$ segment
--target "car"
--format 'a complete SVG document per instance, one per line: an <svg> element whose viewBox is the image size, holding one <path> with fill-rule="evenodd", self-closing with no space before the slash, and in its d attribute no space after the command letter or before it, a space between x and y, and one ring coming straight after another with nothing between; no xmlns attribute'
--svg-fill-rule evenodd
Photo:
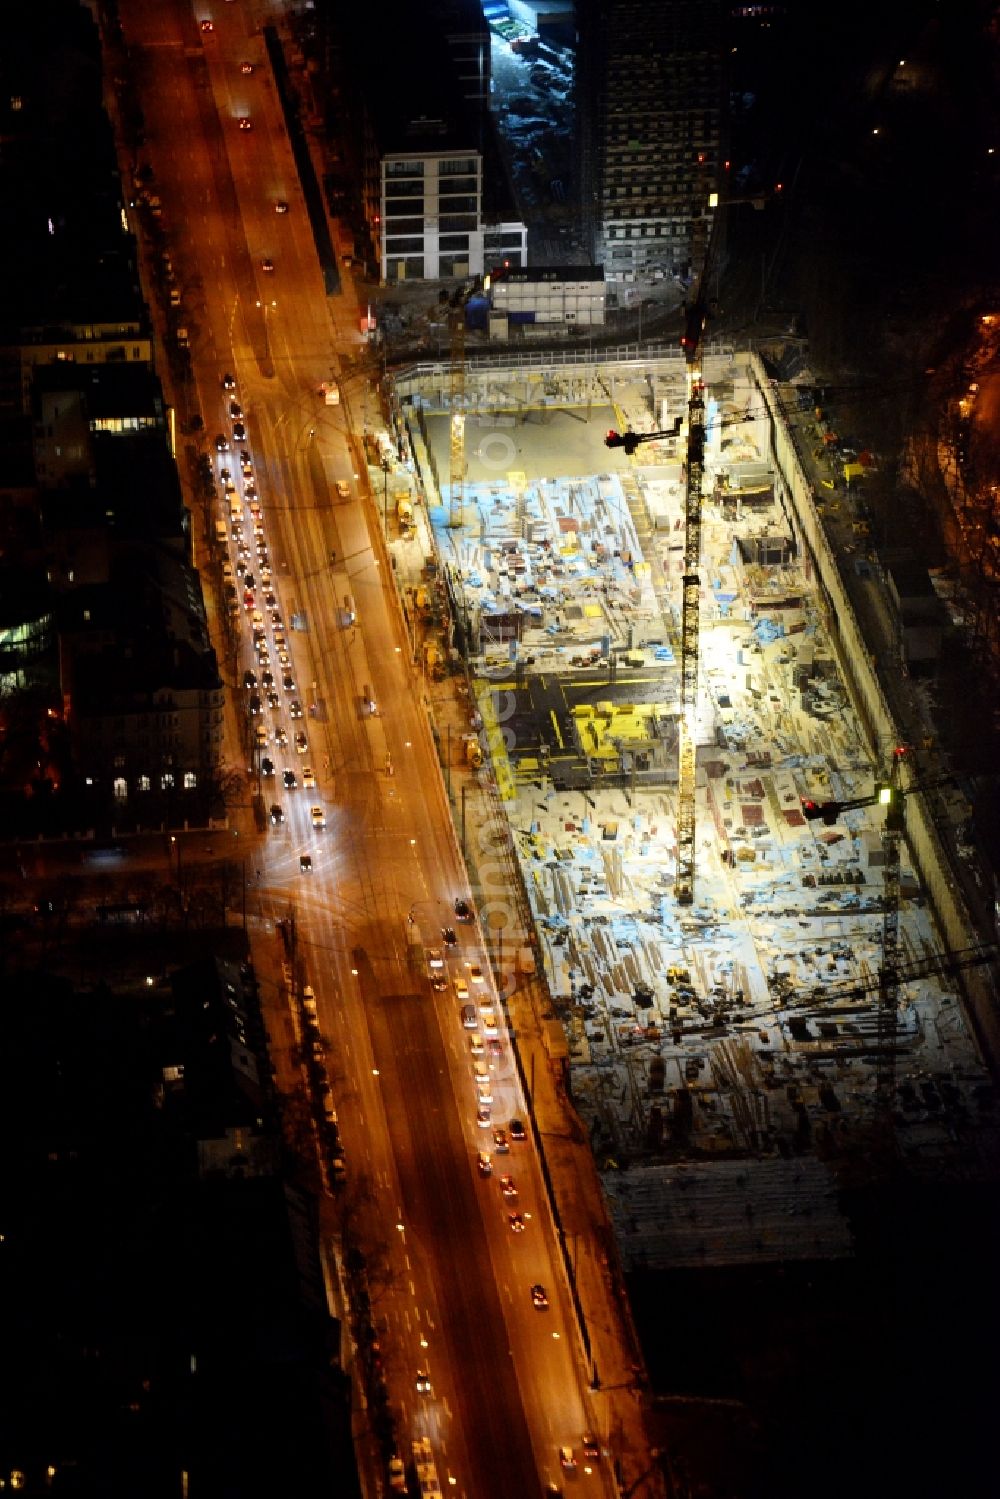
<svg viewBox="0 0 1000 1499"><path fill-rule="evenodd" d="M206 34L214 32L214 22L208 19L206 19L201 21L200 26L201 32Z"/></svg>
<svg viewBox="0 0 1000 1499"><path fill-rule="evenodd" d="M499 1179L500 1190L505 1199L512 1201L517 1199L518 1195L518 1191L512 1177L508 1174L502 1174Z"/></svg>
<svg viewBox="0 0 1000 1499"><path fill-rule="evenodd" d="M253 573L246 571L243 579L245 588L248 590L253 590L255 586L255 579Z"/></svg>
<svg viewBox="0 0 1000 1499"><path fill-rule="evenodd" d="M462 1024L465 1029L472 1030L476 1030L478 1026L478 1022L475 1009L470 1003L462 1007L461 1015Z"/></svg>
<svg viewBox="0 0 1000 1499"><path fill-rule="evenodd" d="M461 922L470 922L472 919L472 911L467 901L461 898L456 898L454 905L454 912L457 919Z"/></svg>
<svg viewBox="0 0 1000 1499"><path fill-rule="evenodd" d="M261 261L261 270L265 273L273 273L274 269L274 265L273 260L269 257L264 257Z"/></svg>
<svg viewBox="0 0 1000 1499"><path fill-rule="evenodd" d="M229 372L225 372L222 377L221 381L223 390L230 393L236 389L236 381L234 376Z"/></svg>
<svg viewBox="0 0 1000 1499"><path fill-rule="evenodd" d="M513 1213L508 1215L508 1220L509 1226L512 1232L519 1233L524 1232L526 1227L525 1219L521 1213Z"/></svg>
<svg viewBox="0 0 1000 1499"><path fill-rule="evenodd" d="M485 980L482 968L479 964L470 964L469 971L470 982L474 985L485 985Z"/></svg>
<svg viewBox="0 0 1000 1499"><path fill-rule="evenodd" d="M268 706L271 710L280 709L281 703L281 699L279 693L273 688L267 689L266 698ZM265 673L266 676L271 673Z"/></svg>
<svg viewBox="0 0 1000 1499"><path fill-rule="evenodd" d="M491 1111L488 1105L481 1104L477 1109L476 1120L477 1126L484 1129L489 1129L491 1124Z"/></svg>
<svg viewBox="0 0 1000 1499"><path fill-rule="evenodd" d="M264 725L258 724L255 730L255 741L258 748L262 749L266 746L267 740L267 731Z"/></svg>
<svg viewBox="0 0 1000 1499"><path fill-rule="evenodd" d="M294 743L297 754L305 754L308 750L308 744L306 736L303 731L296 731L294 738Z"/></svg>
<svg viewBox="0 0 1000 1499"><path fill-rule="evenodd" d="M526 1129L523 1122L519 1118L514 1118L509 1121L509 1131L511 1140L523 1142L527 1139Z"/></svg>
<svg viewBox="0 0 1000 1499"><path fill-rule="evenodd" d="M265 593L264 600L266 607L272 610L277 606L277 598L273 591L270 590ZM272 614L272 623L274 618Z"/></svg>
<svg viewBox="0 0 1000 1499"><path fill-rule="evenodd" d="M252 692L248 698L247 708L250 716L258 716L261 711L261 700L258 693Z"/></svg>
<svg viewBox="0 0 1000 1499"><path fill-rule="evenodd" d="M234 439L238 441L246 439L246 429L242 422L238 421L234 423L233 432Z"/></svg>
<svg viewBox="0 0 1000 1499"><path fill-rule="evenodd" d="M254 71L254 65L248 61L241 62L241 73L246 76L252 75Z"/></svg>
<svg viewBox="0 0 1000 1499"><path fill-rule="evenodd" d="M288 789L295 789L297 786L297 778L295 772L287 768L283 773L283 784Z"/></svg>
<svg viewBox="0 0 1000 1499"><path fill-rule="evenodd" d="M315 776L312 768L308 766L304 766L302 772L302 782L304 787L308 789L315 789Z"/></svg>
<svg viewBox="0 0 1000 1499"><path fill-rule="evenodd" d="M415 1383L417 1394L430 1396L432 1392L432 1386L430 1376L426 1371L421 1370L416 1373Z"/></svg>
<svg viewBox="0 0 1000 1499"><path fill-rule="evenodd" d="M282 680L282 686L286 692L291 692L295 690L296 685L293 674L288 669L283 673Z"/></svg>
<svg viewBox="0 0 1000 1499"><path fill-rule="evenodd" d="M591 1433L585 1433L582 1438L582 1448L585 1458L592 1459L596 1459L600 1457L600 1444L597 1438Z"/></svg>
<svg viewBox="0 0 1000 1499"><path fill-rule="evenodd" d="M489 1177L492 1173L492 1160L489 1152L485 1150L481 1150L477 1152L477 1168L480 1175L484 1177Z"/></svg>
<svg viewBox="0 0 1000 1499"><path fill-rule="evenodd" d="M315 993L313 987L308 983L303 986L302 993L302 999L303 1009L308 1013L315 1016L317 1012Z"/></svg>
<svg viewBox="0 0 1000 1499"><path fill-rule="evenodd" d="M281 215L287 214L289 210L289 205L287 201L279 200L275 204L275 210L276 214Z"/></svg>
<svg viewBox="0 0 1000 1499"><path fill-rule="evenodd" d="M326 820L324 811L321 805L314 805L310 808L312 825L316 829L324 829L326 826Z"/></svg>
<svg viewBox="0 0 1000 1499"><path fill-rule="evenodd" d="M269 566L265 565L261 567L261 583L266 586L271 583L272 575Z"/></svg>
<svg viewBox="0 0 1000 1499"><path fill-rule="evenodd" d="M463 978L457 976L453 978L453 985L456 996L463 1004L468 1001L468 997L469 993L468 986Z"/></svg>
<svg viewBox="0 0 1000 1499"><path fill-rule="evenodd" d="M249 132L253 127L251 118L248 116L243 116L239 118L238 127L242 132Z"/></svg>
<svg viewBox="0 0 1000 1499"><path fill-rule="evenodd" d="M350 487L347 481L343 480L338 480L335 484L336 491L339 497L346 499L350 497Z"/></svg>
<svg viewBox="0 0 1000 1499"><path fill-rule="evenodd" d="M312 870L312 857L308 854L301 854L299 860L300 873L310 873Z"/></svg>
<svg viewBox="0 0 1000 1499"><path fill-rule="evenodd" d="M276 745L283 748L287 746L287 732L283 726L277 726L274 731L274 738Z"/></svg>
<svg viewBox="0 0 1000 1499"><path fill-rule="evenodd" d="M243 416L243 408L236 399L230 401L229 410L230 418L234 420L240 420Z"/></svg>
<svg viewBox="0 0 1000 1499"><path fill-rule="evenodd" d="M430 948L427 951L427 963L428 969L432 972L442 972L444 969L444 959L440 949Z"/></svg>
<svg viewBox="0 0 1000 1499"><path fill-rule="evenodd" d="M245 476L249 473L252 468L252 459L251 455L247 449L241 449L239 452L239 458L244 475Z"/></svg>
<svg viewBox="0 0 1000 1499"><path fill-rule="evenodd" d="M216 452L227 452L229 449L229 444L227 439L224 434L218 433L214 439Z"/></svg>
<svg viewBox="0 0 1000 1499"><path fill-rule="evenodd" d="M278 825L284 822L284 816L282 807L278 804L272 804L270 808L270 818L272 825Z"/></svg>
<svg viewBox="0 0 1000 1499"><path fill-rule="evenodd" d="M289 705L289 714L292 719L301 719L303 715L301 704L298 700L293 700Z"/></svg>
<svg viewBox="0 0 1000 1499"><path fill-rule="evenodd" d="M169 292L169 302L171 307L179 307L181 304L181 294L177 286L172 286Z"/></svg>
<svg viewBox="0 0 1000 1499"><path fill-rule="evenodd" d="M406 1493L407 1487L404 1462L397 1454L390 1458L388 1465L389 1487L392 1492Z"/></svg>
<svg viewBox="0 0 1000 1499"><path fill-rule="evenodd" d="M261 761L261 773L266 778L272 778L275 774L275 769L274 762L268 757L264 757Z"/></svg>
<svg viewBox="0 0 1000 1499"><path fill-rule="evenodd" d="M250 669L246 669L243 675L243 686L245 690L254 690L258 685L258 681L256 673Z"/></svg>
<svg viewBox="0 0 1000 1499"><path fill-rule="evenodd" d="M556 1482L551 1481L546 1485L545 1494L545 1499L563 1499L563 1491Z"/></svg>
<svg viewBox="0 0 1000 1499"><path fill-rule="evenodd" d="M484 1043L478 1034L474 1034L469 1037L470 1045L470 1051L473 1057L477 1057L482 1056L485 1051Z"/></svg>
<svg viewBox="0 0 1000 1499"><path fill-rule="evenodd" d="M481 1011L481 1020L484 1034L489 1038L498 1036L498 1029L495 1012L489 1007L483 1007Z"/></svg>
<svg viewBox="0 0 1000 1499"><path fill-rule="evenodd" d="M506 1130L497 1127L493 1132L494 1149L496 1153L501 1154L509 1153L509 1142Z"/></svg>
<svg viewBox="0 0 1000 1499"><path fill-rule="evenodd" d="M573 1470L576 1466L576 1460L572 1450L569 1446L561 1446L559 1450L559 1458L561 1466L566 1470Z"/></svg>
<svg viewBox="0 0 1000 1499"><path fill-rule="evenodd" d="M442 928L442 939L446 947L453 947L457 945L457 937L453 928L449 927Z"/></svg>
<svg viewBox="0 0 1000 1499"><path fill-rule="evenodd" d="M261 680L261 686L265 689L271 689L274 684L274 679L273 674L270 670L266 670L262 673Z"/></svg>
<svg viewBox="0 0 1000 1499"><path fill-rule="evenodd" d="M487 1043L487 1050L489 1055L494 1058L499 1058L502 1054L502 1044L498 1037L489 1037Z"/></svg>
<svg viewBox="0 0 1000 1499"><path fill-rule="evenodd" d="M549 1306L549 1301L545 1287L539 1283L531 1286L531 1296L533 1306L537 1309L547 1309Z"/></svg>

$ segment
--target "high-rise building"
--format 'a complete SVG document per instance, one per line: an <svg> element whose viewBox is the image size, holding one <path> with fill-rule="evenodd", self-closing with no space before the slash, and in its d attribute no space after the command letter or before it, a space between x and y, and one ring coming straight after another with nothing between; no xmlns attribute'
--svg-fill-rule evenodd
<svg viewBox="0 0 1000 1499"><path fill-rule="evenodd" d="M359 181L364 231L382 282L474 278L500 264L525 265L527 258L527 229L517 216L489 114L489 36L480 11L466 0L445 0L417 14L401 0L388 0L380 15L393 44L372 61L370 27L361 14L346 18L342 30L344 89L344 138Z"/></svg>
<svg viewBox="0 0 1000 1499"><path fill-rule="evenodd" d="M578 0L578 61L577 84L578 158L584 241L595 263L603 264L608 283L690 276L699 266L706 252L710 221L707 198L719 185L723 90L723 12L718 0L661 0L654 6L643 0Z"/></svg>

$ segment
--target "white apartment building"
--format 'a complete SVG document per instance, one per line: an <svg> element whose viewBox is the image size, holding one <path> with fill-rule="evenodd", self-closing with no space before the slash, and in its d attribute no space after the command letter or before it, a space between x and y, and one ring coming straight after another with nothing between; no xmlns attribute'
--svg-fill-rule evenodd
<svg viewBox="0 0 1000 1499"><path fill-rule="evenodd" d="M422 150L388 153L381 158L380 232L380 275L383 283L481 276L488 266L501 259L523 266L527 255L527 229L519 222L485 224L483 217L483 160L479 150Z"/></svg>

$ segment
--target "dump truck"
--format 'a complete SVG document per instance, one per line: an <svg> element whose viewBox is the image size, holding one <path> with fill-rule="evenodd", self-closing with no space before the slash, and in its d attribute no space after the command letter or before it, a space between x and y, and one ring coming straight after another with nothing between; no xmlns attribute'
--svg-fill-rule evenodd
<svg viewBox="0 0 1000 1499"><path fill-rule="evenodd" d="M424 655L426 671L433 680L438 680L444 675L444 661L442 653L438 645L433 642L428 642L424 648Z"/></svg>
<svg viewBox="0 0 1000 1499"><path fill-rule="evenodd" d="M414 524L414 516L412 500L407 492L397 493L396 504L397 519L401 533L405 535L412 531Z"/></svg>

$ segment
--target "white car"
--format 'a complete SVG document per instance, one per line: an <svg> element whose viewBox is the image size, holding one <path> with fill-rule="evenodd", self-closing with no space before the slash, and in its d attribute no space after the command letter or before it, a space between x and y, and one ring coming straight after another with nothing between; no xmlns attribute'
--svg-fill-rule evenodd
<svg viewBox="0 0 1000 1499"><path fill-rule="evenodd" d="M457 999L464 1004L468 1001L469 993L468 985L462 977L456 976L453 980L453 985Z"/></svg>
<svg viewBox="0 0 1000 1499"><path fill-rule="evenodd" d="M338 496L345 499L350 497L350 488L348 483L343 480L338 480L335 485Z"/></svg>
<svg viewBox="0 0 1000 1499"><path fill-rule="evenodd" d="M302 783L305 788L310 789L315 788L315 777L313 771L310 766L304 766L302 773Z"/></svg>
<svg viewBox="0 0 1000 1499"><path fill-rule="evenodd" d="M319 805L315 805L311 807L311 816L312 826L317 829L324 829L326 826L326 820L323 808Z"/></svg>
<svg viewBox="0 0 1000 1499"><path fill-rule="evenodd" d="M494 1010L488 1007L483 1007L480 1012L483 1031L488 1038L498 1036L498 1029L496 1017Z"/></svg>
<svg viewBox="0 0 1000 1499"><path fill-rule="evenodd" d="M481 986L485 985L485 980L482 968L479 964L471 964L469 967L469 974L471 983L475 986Z"/></svg>

